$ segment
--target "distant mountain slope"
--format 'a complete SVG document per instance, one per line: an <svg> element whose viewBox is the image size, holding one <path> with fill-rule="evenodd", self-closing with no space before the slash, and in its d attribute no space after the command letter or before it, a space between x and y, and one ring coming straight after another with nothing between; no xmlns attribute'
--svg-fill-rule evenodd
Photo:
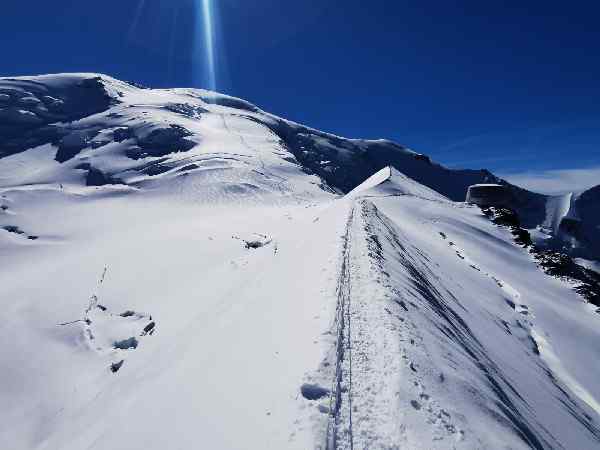
<svg viewBox="0 0 600 450"><path fill-rule="evenodd" d="M486 170L450 170L432 161L427 157L388 140L347 139L312 129L270 114L243 100L207 91L192 89L148 89L132 83L125 83L104 75L90 74L63 74L0 79L0 158L18 154L43 145L51 145L45 149L61 167L38 171L36 175L24 177L17 172L8 177L6 171L13 172L14 164L0 173L0 185L54 183L65 184L79 180L88 185L121 184L137 187L158 184L167 179L178 179L207 164L254 167L244 184L232 189L245 191L266 181L268 191L283 186L274 175L260 174L260 169L286 164L318 177L320 181L312 180L313 185L343 193L351 190L375 172L388 165L455 201L463 201L470 185L481 183L498 183L506 185L512 192L522 222L528 229L543 225L554 210L555 199L513 186ZM561 249L576 256L600 260L600 220L595 210L594 189L578 197L575 207L581 211L581 225L575 230L565 225L560 234L555 226L543 240L543 245ZM239 141L238 128L254 129L254 135L269 140L273 151L271 161L257 159L253 142L245 142L243 155L231 155L226 148L218 149L210 164L206 158L195 153L198 144L209 138L198 120L204 118L222 123L222 132ZM22 160L16 159L18 165L27 164Z"/></svg>
<svg viewBox="0 0 600 450"><path fill-rule="evenodd" d="M242 100L200 90L185 89L157 90L144 89L103 76L90 74L64 75L0 79L2 110L0 114L0 156L7 156L50 142L56 149L55 159L59 162L67 162L73 159L96 159L100 164L102 156L117 153L131 160L126 166L105 164L107 173L113 179L123 179L119 175L128 170L156 175L162 170L168 171L184 155L173 155L190 151L203 138L200 130L189 130L189 122L206 114L214 114L257 123L269 129L293 156L293 161L307 171L316 174L330 186L346 193L387 164L396 167L414 179L457 201L463 200L468 186L480 182L500 181L486 170L450 170L431 162L428 157L411 151L391 141L346 139L311 129L271 115Z"/></svg>

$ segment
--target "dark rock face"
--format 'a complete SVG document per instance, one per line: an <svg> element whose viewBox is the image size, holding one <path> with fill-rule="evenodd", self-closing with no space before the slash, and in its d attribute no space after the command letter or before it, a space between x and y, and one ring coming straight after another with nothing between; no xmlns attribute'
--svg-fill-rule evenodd
<svg viewBox="0 0 600 450"><path fill-rule="evenodd" d="M154 130L146 136L136 139L138 147L129 152L128 156L133 159L137 159L148 156L163 156L171 153L178 152L187 151L194 147L196 143L186 138L193 134L181 126L175 125L171 125L166 128L159 128Z"/></svg>
<svg viewBox="0 0 600 450"><path fill-rule="evenodd" d="M580 282L574 289L591 304L600 307L600 274L576 264L570 256L559 252L547 250L541 251L534 250L534 253L537 261L547 274Z"/></svg>
<svg viewBox="0 0 600 450"><path fill-rule="evenodd" d="M520 219L516 212L508 208L494 207L482 207L483 213L493 222L498 225L508 227L514 237L516 243L522 246L527 247L531 246L533 243L529 232L521 227Z"/></svg>
<svg viewBox="0 0 600 450"><path fill-rule="evenodd" d="M560 232L576 238L577 239L582 239L583 236L582 233L581 221L573 218L566 217L561 220L559 227Z"/></svg>
<svg viewBox="0 0 600 450"><path fill-rule="evenodd" d="M119 370L122 366L124 362L124 360L121 360L117 362L111 364L110 368L111 372L115 373L119 371Z"/></svg>
<svg viewBox="0 0 600 450"><path fill-rule="evenodd" d="M71 131L67 129L63 129L58 132L62 137L56 144L58 148L55 158L55 160L62 163L69 160L80 153L85 148L92 145L92 139L97 135L99 130L96 127L91 129L83 129L81 130L75 129Z"/></svg>
<svg viewBox="0 0 600 450"><path fill-rule="evenodd" d="M578 213L580 221L578 232L581 240L585 243L585 251L581 251L581 256L593 259L600 259L600 185L582 193L575 201L574 208Z"/></svg>
<svg viewBox="0 0 600 450"><path fill-rule="evenodd" d="M505 207L510 208L515 202L510 191L503 185L499 184L477 184L469 187L467 191L466 201L481 206L488 206Z"/></svg>
<svg viewBox="0 0 600 450"><path fill-rule="evenodd" d="M387 166L391 166L413 179L456 201L463 201L465 193L470 185L480 183L495 183L503 181L486 170L451 170L432 162L426 155L415 153L396 143L386 140L363 140L342 138L278 119L271 121L261 121L253 117L246 117L268 128L279 137L285 146L294 156L294 162L301 166L306 173L317 175L329 186L343 193L347 193L378 171Z"/></svg>
<svg viewBox="0 0 600 450"><path fill-rule="evenodd" d="M0 158L13 154L47 143L58 144L69 134L68 130L52 124L59 122L68 123L108 110L113 101L105 90L101 77L90 77L69 82L57 83L51 86L39 81L6 78L0 81L0 99L2 106L0 113ZM73 142L69 141L60 157L64 159L66 155L73 152Z"/></svg>
<svg viewBox="0 0 600 450"><path fill-rule="evenodd" d="M495 223L495 224L515 228L520 227L520 220L516 212L508 208L496 207L494 206L482 207L483 213Z"/></svg>
<svg viewBox="0 0 600 450"><path fill-rule="evenodd" d="M509 228L514 237L516 243L529 249L530 253L534 256L539 266L543 269L546 274L560 278L565 278L578 283L574 290L580 294L585 300L594 305L600 307L600 274L576 264L572 257L564 253L557 251L539 248L534 245L529 232L521 227L519 217L517 213L507 208L486 207L481 210L495 224Z"/></svg>
<svg viewBox="0 0 600 450"><path fill-rule="evenodd" d="M86 179L86 186L101 186L109 184L123 184L121 180L117 179L105 174L101 171L93 167L90 167Z"/></svg>

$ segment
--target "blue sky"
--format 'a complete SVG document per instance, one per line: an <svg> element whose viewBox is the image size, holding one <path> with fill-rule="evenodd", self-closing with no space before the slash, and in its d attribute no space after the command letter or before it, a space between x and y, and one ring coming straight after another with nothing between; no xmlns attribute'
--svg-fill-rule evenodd
<svg viewBox="0 0 600 450"><path fill-rule="evenodd" d="M296 0L212 0L214 9L216 80L218 90L252 101L264 109L311 126L348 137L391 138L452 167L488 168L503 175L516 176L522 184L544 180L544 190L553 190L548 184L600 183L600 4L596 2L474 1ZM92 2L65 0L4 3L0 17L0 76L72 71L100 72L158 87L207 85L201 0L111 0Z"/></svg>

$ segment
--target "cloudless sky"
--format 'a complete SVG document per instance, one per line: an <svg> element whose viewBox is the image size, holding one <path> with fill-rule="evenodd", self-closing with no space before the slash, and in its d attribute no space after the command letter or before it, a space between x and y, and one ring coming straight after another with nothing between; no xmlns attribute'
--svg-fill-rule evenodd
<svg viewBox="0 0 600 450"><path fill-rule="evenodd" d="M249 100L266 110L307 125L348 137L389 138L453 167L487 168L502 173L600 167L600 2L509 1L295 0L214 0L217 53L217 90ZM5 0L0 11L0 76L76 71L99 72L156 87L205 86L206 73L200 0L99 0L92 2L77 0Z"/></svg>

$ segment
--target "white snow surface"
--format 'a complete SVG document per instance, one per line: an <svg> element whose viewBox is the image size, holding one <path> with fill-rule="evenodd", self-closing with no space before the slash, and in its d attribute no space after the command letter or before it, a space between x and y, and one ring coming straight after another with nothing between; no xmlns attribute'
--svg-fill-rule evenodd
<svg viewBox="0 0 600 450"><path fill-rule="evenodd" d="M489 222L477 207L455 202L393 169L385 168L343 197L323 188L321 179L304 172L282 142L252 116L264 113L215 104L215 94L192 89L144 90L104 77L104 84L120 101L105 111L79 120L98 123L97 147L89 146L62 164L55 160L56 144L48 143L0 159L0 289L0 355L3 370L0 376L0 448L60 450L169 449L600 449L600 317L563 281L544 275L527 251L515 245L509 232ZM177 124L190 131L193 149L133 160L124 155L133 138L100 141L127 123L140 135ZM121 184L87 185L84 162L120 180ZM139 162L162 165L161 171L144 173ZM50 83L69 82L55 76Z"/></svg>

